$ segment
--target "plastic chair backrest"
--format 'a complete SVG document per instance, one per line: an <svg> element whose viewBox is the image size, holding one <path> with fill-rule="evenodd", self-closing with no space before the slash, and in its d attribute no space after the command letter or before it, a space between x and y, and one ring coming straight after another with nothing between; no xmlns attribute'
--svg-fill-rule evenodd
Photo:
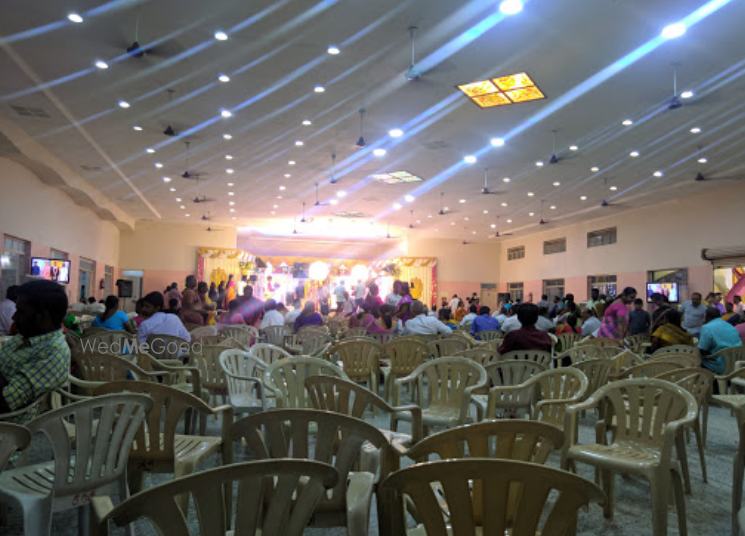
<svg viewBox="0 0 745 536"><path fill-rule="evenodd" d="M419 339L411 338L397 338L384 345L385 354L390 358L391 374L398 376L404 376L411 373L427 359L432 356L428 345Z"/></svg>
<svg viewBox="0 0 745 536"><path fill-rule="evenodd" d="M373 426L359 419L342 414L310 409L278 409L249 416L234 423L232 429L232 439L245 441L246 448L256 459L279 458L307 459L326 463L335 467L339 473L339 480L330 493L326 494L318 504L317 511L341 510L345 508L348 476L359 456L362 445L367 442L382 450L380 469L381 480L387 475L391 467L390 446L384 434ZM313 424L316 429L311 442L310 431Z"/></svg>
<svg viewBox="0 0 745 536"><path fill-rule="evenodd" d="M225 488L237 484L236 507L231 510L238 515L230 522L238 534L270 536L301 536L325 490L332 488L338 483L338 471L327 464L305 460L262 460L229 465L179 478L137 494L116 507L107 517L105 522L111 519L119 526L126 526L143 517L156 527L158 533L173 536L190 536L193 532L176 500L179 495L189 494L193 497L198 514L192 522L197 533L205 535L225 534L227 530L224 513L228 508Z"/></svg>
<svg viewBox="0 0 745 536"><path fill-rule="evenodd" d="M368 335L380 344L385 345L392 341L396 339L396 334L392 332L390 333L373 333Z"/></svg>
<svg viewBox="0 0 745 536"><path fill-rule="evenodd" d="M347 340L345 339L332 347L329 353L338 355L343 366L344 373L351 379L356 378L369 378L371 374L377 371L380 358L384 351L382 346L377 342L373 340L367 340L355 339Z"/></svg>
<svg viewBox="0 0 745 536"><path fill-rule="evenodd" d="M526 360L535 362L545 366L545 367L549 367L552 361L552 357L550 352L535 350L517 350L505 354L501 357L504 361L513 360Z"/></svg>
<svg viewBox="0 0 745 536"><path fill-rule="evenodd" d="M485 345L480 345L469 349L458 352L455 356L471 359L476 362L485 367L491 364L496 363L502 360L502 356L495 350Z"/></svg>
<svg viewBox="0 0 745 536"><path fill-rule="evenodd" d="M695 355L700 357L700 353L697 347L693 346L683 345L673 345L661 348L660 348L653 353L651 357L655 358L667 354L690 354Z"/></svg>
<svg viewBox="0 0 745 536"><path fill-rule="evenodd" d="M266 335L266 343L281 347L284 347L286 338L287 337L293 334L292 328L284 325L278 326L270 326L261 330Z"/></svg>
<svg viewBox="0 0 745 536"><path fill-rule="evenodd" d="M504 339L504 332L500 330L486 330L478 333L477 335L481 341L491 341L497 339Z"/></svg>
<svg viewBox="0 0 745 536"><path fill-rule="evenodd" d="M103 382L125 380L129 377L130 373L137 379L146 380L151 374L134 363L112 354L90 353L85 353L77 356L78 371L83 380L98 382Z"/></svg>
<svg viewBox="0 0 745 536"><path fill-rule="evenodd" d="M303 328L295 335L295 340L302 346L302 355L311 355L317 352L321 348L330 342L333 342L333 338L329 335L319 330Z"/></svg>
<svg viewBox="0 0 745 536"><path fill-rule="evenodd" d="M515 386L524 383L531 377L547 370L547 367L537 362L525 360L510 360L508 361L501 361L486 366L485 368L490 382L490 386Z"/></svg>
<svg viewBox="0 0 745 536"><path fill-rule="evenodd" d="M680 386L693 395L699 405L700 406L706 403L711 392L715 377L712 372L699 366L692 368L685 368L676 370L672 370L658 375L656 378L674 383Z"/></svg>
<svg viewBox="0 0 745 536"><path fill-rule="evenodd" d="M229 397L234 404L233 397L246 394L252 396L254 391L255 384L241 379L240 377L256 378L260 378L266 368L266 364L262 361L253 356L248 352L239 350L229 349L221 352L219 358L219 362L226 379Z"/></svg>
<svg viewBox="0 0 745 536"><path fill-rule="evenodd" d="M652 378L669 371L684 368L683 365L673 362L661 360L651 360L641 364L635 365L620 373L618 379L641 378Z"/></svg>
<svg viewBox="0 0 745 536"><path fill-rule="evenodd" d="M644 343L648 343L652 340L650 334L646 333L631 335L625 339L626 347L633 352L638 354L642 351Z"/></svg>
<svg viewBox="0 0 745 536"><path fill-rule="evenodd" d="M745 360L745 346L742 346L726 348L715 355L724 357L725 367L724 375L732 373L736 369L735 362Z"/></svg>
<svg viewBox="0 0 745 536"><path fill-rule="evenodd" d="M536 405L535 419L559 427L563 427L565 410L570 404L577 403L584 399L588 391L588 379L581 370L570 367L560 367L562 368L548 370L540 373L533 378L540 390L540 400Z"/></svg>
<svg viewBox="0 0 745 536"><path fill-rule="evenodd" d="M486 370L480 365L468 359L460 357L443 357L422 363L411 375L417 375L420 400L425 392L423 379L426 378L428 387L425 397L425 405L431 408L436 407L461 408L463 403L466 389L475 386L486 385L487 379Z"/></svg>
<svg viewBox="0 0 745 536"><path fill-rule="evenodd" d="M451 336L446 338L430 341L428 345L433 356L436 358L456 355L459 352L467 349L471 346L467 341L460 337L453 337Z"/></svg>
<svg viewBox="0 0 745 536"><path fill-rule="evenodd" d="M606 359L606 356L600 347L588 345L582 345L563 350L560 354L556 356L556 360L560 362L565 358L569 358L572 365L587 360Z"/></svg>
<svg viewBox="0 0 745 536"><path fill-rule="evenodd" d="M203 339L207 337L218 336L218 331L217 327L213 326L202 326L189 331L193 341L194 340Z"/></svg>
<svg viewBox="0 0 745 536"><path fill-rule="evenodd" d="M86 492L118 480L126 469L130 448L137 432L153 405L153 401L140 394L120 394L100 396L64 406L41 415L26 425L32 434L43 433L51 443L55 465L54 494L60 496ZM76 425L72 428L65 425L71 421ZM72 429L75 435L70 437Z"/></svg>
<svg viewBox="0 0 745 536"><path fill-rule="evenodd" d="M359 327L350 328L343 332L341 339L345 339L353 337L362 337L367 336L367 328Z"/></svg>
<svg viewBox="0 0 745 536"><path fill-rule="evenodd" d="M276 395L277 408L309 408L310 404L305 386L306 378L317 375L329 375L349 379L342 369L331 363L318 358L306 357L289 357L278 361L268 366L265 375L265 386Z"/></svg>
<svg viewBox="0 0 745 536"><path fill-rule="evenodd" d="M255 343L259 336L258 330L252 326L230 325L221 328L221 334L237 341L247 348Z"/></svg>
<svg viewBox="0 0 745 536"><path fill-rule="evenodd" d="M182 349L189 345L188 341L176 336L160 334L152 334L147 337L147 342L149 346L149 353L158 359L178 359Z"/></svg>
<svg viewBox="0 0 745 536"><path fill-rule="evenodd" d="M225 346L217 345L201 345L201 353L192 352L189 357L189 365L194 366L199 370L202 387L209 389L223 389L227 388L226 378L220 365L219 357L221 353L227 349Z"/></svg>
<svg viewBox="0 0 745 536"><path fill-rule="evenodd" d="M31 438L31 432L26 428L16 424L0 422L0 472L5 468L11 456L17 451L23 450L30 444Z"/></svg>
<svg viewBox="0 0 745 536"><path fill-rule="evenodd" d="M582 340L575 344L580 345L588 345L600 347L610 347L621 348L623 344L622 341L610 338L598 337L599 338L591 337Z"/></svg>
<svg viewBox="0 0 745 536"><path fill-rule="evenodd" d="M427 462L397 471L381 484L379 495L384 511L381 523L381 536L405 535L408 521L405 511L405 498L411 500L424 528L422 534L435 535L451 534L455 536L479 534L489 535L534 536L567 536L575 534L578 510L592 503L605 502L605 494L593 483L579 476L560 470L521 461L470 458L469 459ZM440 504L447 500L446 509ZM487 504L495 507L485 508Z"/></svg>
<svg viewBox="0 0 745 536"><path fill-rule="evenodd" d="M576 368L584 373L588 380L588 386L587 393L590 395L597 391L597 390L608 383L610 374L613 369L613 364L611 360L605 359L593 359L579 362L572 365L572 368Z"/></svg>
<svg viewBox="0 0 745 536"><path fill-rule="evenodd" d="M661 355L652 357L646 361L647 363L654 362L665 362L676 363L685 368L701 367L701 358L696 355L688 353L667 353Z"/></svg>
<svg viewBox="0 0 745 536"><path fill-rule="evenodd" d="M256 343L249 350L250 354L264 362L268 365L270 365L280 360L288 357L292 357L292 355L284 349L274 345L265 343Z"/></svg>
<svg viewBox="0 0 745 536"><path fill-rule="evenodd" d="M80 341L81 345L81 350L86 353L106 353L114 355L124 355L126 352L133 353L133 348L136 338L136 336L125 331L118 331L106 330L102 328L89 328L89 330L96 329L101 329L98 331L84 334Z"/></svg>
<svg viewBox="0 0 745 536"><path fill-rule="evenodd" d="M557 341L556 346L561 345L562 352L574 347L575 343L581 340L582 336L581 334L568 332L557 335Z"/></svg>

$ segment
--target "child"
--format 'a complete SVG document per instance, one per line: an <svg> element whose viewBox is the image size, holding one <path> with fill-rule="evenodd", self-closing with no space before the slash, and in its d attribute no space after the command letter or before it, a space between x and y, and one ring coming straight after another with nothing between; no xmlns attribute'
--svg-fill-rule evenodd
<svg viewBox="0 0 745 536"><path fill-rule="evenodd" d="M458 327L456 323L451 319L451 314L450 309L446 308L441 308L438 312L438 316L440 321L453 330L456 330Z"/></svg>
<svg viewBox="0 0 745 536"><path fill-rule="evenodd" d="M630 335L643 334L649 333L651 322L650 314L643 309L644 303L642 299L635 299L633 303L633 309L629 314L629 331Z"/></svg>

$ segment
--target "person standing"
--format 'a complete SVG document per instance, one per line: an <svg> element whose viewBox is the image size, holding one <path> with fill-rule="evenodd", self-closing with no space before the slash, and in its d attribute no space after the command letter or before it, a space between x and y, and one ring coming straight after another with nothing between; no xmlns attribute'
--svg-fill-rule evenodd
<svg viewBox="0 0 745 536"><path fill-rule="evenodd" d="M740 319L745 318L745 303L743 303L741 296L735 295L733 298L734 310L735 314L739 315Z"/></svg>
<svg viewBox="0 0 745 536"><path fill-rule="evenodd" d="M15 285L8 286L6 293L6 299L0 302L0 335L10 335L13 322L13 317L16 312L16 304L18 300L18 294L19 286Z"/></svg>
<svg viewBox="0 0 745 536"><path fill-rule="evenodd" d="M699 337L701 332L701 328L703 325L707 307L702 302L702 297L700 293L693 293L691 296L691 300L684 302L680 311L683 315L682 327L685 329L695 337Z"/></svg>
<svg viewBox="0 0 745 536"><path fill-rule="evenodd" d="M595 288L591 288L591 295L585 306L588 309L593 309L598 301L599 299L600 294L599 293L599 289Z"/></svg>
<svg viewBox="0 0 745 536"><path fill-rule="evenodd" d="M358 309L364 300L366 287L364 283L359 279L354 289L355 304Z"/></svg>
<svg viewBox="0 0 745 536"><path fill-rule="evenodd" d="M216 286L214 282L211 282L209 286L208 295L209 299L213 302L217 303L218 301L219 295Z"/></svg>
<svg viewBox="0 0 745 536"><path fill-rule="evenodd" d="M629 314L629 331L631 335L644 334L649 333L651 322L649 313L643 309L644 304L643 300L636 298L633 303L634 308Z"/></svg>
<svg viewBox="0 0 745 536"><path fill-rule="evenodd" d="M186 287L183 293L183 305L181 313L181 322L199 325L204 325L203 309L202 302L197 291L197 278L193 275L188 275L185 283Z"/></svg>
<svg viewBox="0 0 745 536"><path fill-rule="evenodd" d="M450 302L449 307L451 311L455 311L458 307L458 305L461 300L459 299L457 294L453 294L453 296Z"/></svg>
<svg viewBox="0 0 745 536"><path fill-rule="evenodd" d="M183 307L183 294L179 291L177 283L173 282L171 285L170 289L165 297L169 304L171 299L175 299L179 302L177 307L180 309Z"/></svg>
<svg viewBox="0 0 745 536"><path fill-rule="evenodd" d="M541 296L541 300L536 304L539 309L544 307L548 309L549 305L548 300L548 295L543 295Z"/></svg>
<svg viewBox="0 0 745 536"><path fill-rule="evenodd" d="M385 298L385 303L392 306L396 309L401 300L400 291L401 283L400 279L393 282L393 288L391 293L387 295L386 300Z"/></svg>
<svg viewBox="0 0 745 536"><path fill-rule="evenodd" d="M628 333L628 307L636 298L637 293L635 289L631 287L627 287L623 291L619 298L614 301L606 310L598 334L599 337L611 338L618 340L623 340Z"/></svg>
<svg viewBox="0 0 745 536"><path fill-rule="evenodd" d="M343 280L340 280L337 285L333 290L333 292L336 302L337 310L337 314L341 314L344 310L344 306L346 299L346 292Z"/></svg>

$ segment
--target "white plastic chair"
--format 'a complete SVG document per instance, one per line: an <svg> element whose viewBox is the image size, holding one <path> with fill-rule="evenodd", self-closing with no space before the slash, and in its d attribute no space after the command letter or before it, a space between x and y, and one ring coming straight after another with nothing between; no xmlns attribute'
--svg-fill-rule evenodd
<svg viewBox="0 0 745 536"><path fill-rule="evenodd" d="M262 343L256 343L249 350L249 354L264 362L266 365L270 365L284 358L292 357L292 354L280 347L272 344Z"/></svg>
<svg viewBox="0 0 745 536"><path fill-rule="evenodd" d="M7 470L0 474L0 501L17 505L23 514L25 536L45 536L51 534L52 513L79 507L79 534L86 534L88 507L91 497L118 493L121 501L130 496L125 478L129 451L137 432L153 405L152 399L140 394L117 394L98 397L62 407L42 415L27 425L31 433L44 433L53 449L53 460ZM65 422L74 419L76 437L71 441ZM127 534L133 535L131 528Z"/></svg>
<svg viewBox="0 0 745 536"><path fill-rule="evenodd" d="M247 352L239 350L224 350L219 357L220 365L227 379L228 397L234 408L235 414L263 411L267 410L267 404L262 376L266 367L265 363Z"/></svg>
<svg viewBox="0 0 745 536"><path fill-rule="evenodd" d="M312 407L305 384L306 378L318 375L329 375L350 380L340 367L321 359L309 357L290 357L276 362L268 367L264 379L265 387L276 397L277 408L308 408Z"/></svg>

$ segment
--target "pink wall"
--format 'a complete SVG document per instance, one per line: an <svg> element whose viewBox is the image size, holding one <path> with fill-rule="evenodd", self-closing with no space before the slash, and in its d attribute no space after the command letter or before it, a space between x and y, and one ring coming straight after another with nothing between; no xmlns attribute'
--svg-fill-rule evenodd
<svg viewBox="0 0 745 536"><path fill-rule="evenodd" d="M470 296L475 292L480 295L481 290L481 286L480 282L466 281L444 281L438 280L438 303L440 302L443 295L447 296L448 300L452 298L453 294L456 294L460 297L464 298Z"/></svg>
<svg viewBox="0 0 745 536"><path fill-rule="evenodd" d="M196 270L192 271L178 271L156 270L145 270L143 278L143 296L151 292L163 292L167 286L174 282L178 283L179 288L183 288L185 284L185 280L188 275L196 275Z"/></svg>

